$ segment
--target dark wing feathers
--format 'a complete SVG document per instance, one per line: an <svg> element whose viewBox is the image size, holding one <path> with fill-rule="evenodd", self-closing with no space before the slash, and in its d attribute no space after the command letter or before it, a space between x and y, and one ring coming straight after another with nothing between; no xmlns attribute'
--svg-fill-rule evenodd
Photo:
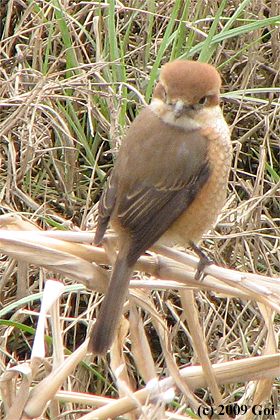
<svg viewBox="0 0 280 420"><path fill-rule="evenodd" d="M141 254L155 243L181 214L187 209L194 199L201 188L207 180L209 176L209 166L205 162L196 175L181 189L158 190L153 187L145 188L144 194L144 198L138 208L139 212L134 211L130 214L130 202L126 200L122 205L126 208L125 212L118 213L120 224L130 233L131 243L128 259L129 263L134 264ZM138 195L142 194L139 191Z"/></svg>
<svg viewBox="0 0 280 420"><path fill-rule="evenodd" d="M115 206L117 186L117 178L113 175L113 171L109 179L99 202L98 209L98 222L94 240L95 245L99 245L102 240L106 230L113 210Z"/></svg>

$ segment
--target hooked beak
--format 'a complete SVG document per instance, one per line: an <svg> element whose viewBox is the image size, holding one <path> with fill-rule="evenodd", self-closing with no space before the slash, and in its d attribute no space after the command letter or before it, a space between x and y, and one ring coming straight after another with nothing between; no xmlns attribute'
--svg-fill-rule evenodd
<svg viewBox="0 0 280 420"><path fill-rule="evenodd" d="M175 119L176 119L180 118L185 108L185 106L184 102L180 99L176 101L173 106L173 110Z"/></svg>

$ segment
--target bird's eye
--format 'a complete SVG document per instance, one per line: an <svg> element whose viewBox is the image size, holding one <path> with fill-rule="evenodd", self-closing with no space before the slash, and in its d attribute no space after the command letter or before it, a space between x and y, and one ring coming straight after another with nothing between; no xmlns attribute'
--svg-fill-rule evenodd
<svg viewBox="0 0 280 420"><path fill-rule="evenodd" d="M199 101L200 106L201 105L205 105L207 101L207 96L202 97Z"/></svg>

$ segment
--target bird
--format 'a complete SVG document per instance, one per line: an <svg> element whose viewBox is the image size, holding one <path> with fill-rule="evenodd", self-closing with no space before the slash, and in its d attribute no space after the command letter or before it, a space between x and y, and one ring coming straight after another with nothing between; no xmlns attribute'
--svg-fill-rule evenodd
<svg viewBox="0 0 280 420"><path fill-rule="evenodd" d="M203 234L208 231L216 220L226 199L227 184L231 165L232 151L229 128L224 118L220 105L221 78L217 70L211 65L200 61L178 59L163 65L150 104L142 109L130 126L118 152L115 165L105 187L98 205L98 218L94 242L95 246L101 244L107 228L110 224L116 234L118 251L108 286L100 311L89 338L88 350L97 355L104 355L111 347L128 293L129 284L137 259L154 244L158 243L170 246L180 245L186 248L199 243Z"/></svg>

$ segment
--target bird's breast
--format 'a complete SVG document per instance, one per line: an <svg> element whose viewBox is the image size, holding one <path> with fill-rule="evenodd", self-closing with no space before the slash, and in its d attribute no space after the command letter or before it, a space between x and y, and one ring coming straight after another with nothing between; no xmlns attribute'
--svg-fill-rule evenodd
<svg viewBox="0 0 280 420"><path fill-rule="evenodd" d="M168 245L178 245L187 246L190 241L196 243L200 240L202 235L208 231L215 222L225 202L229 172L230 170L232 155L232 151L228 126L221 115L222 119L214 125L210 125L200 131L202 135L207 138L207 154L210 170L210 176L186 211L177 219L162 237L159 242Z"/></svg>

